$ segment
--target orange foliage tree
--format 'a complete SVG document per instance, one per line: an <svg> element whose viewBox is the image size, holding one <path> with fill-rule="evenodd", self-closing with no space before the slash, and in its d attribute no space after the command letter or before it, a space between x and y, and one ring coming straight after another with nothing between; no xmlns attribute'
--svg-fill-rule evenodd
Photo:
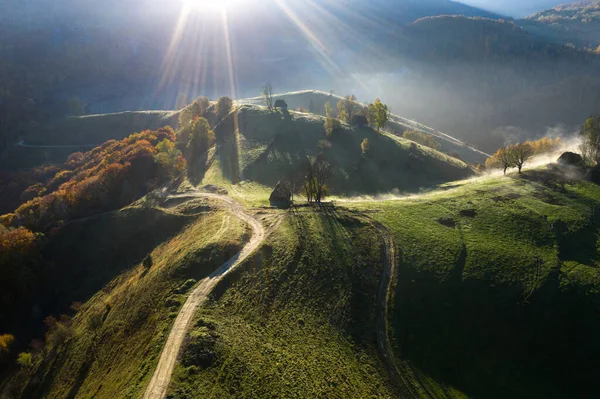
<svg viewBox="0 0 600 399"><path fill-rule="evenodd" d="M22 197L26 202L19 206L13 215L3 217L0 221L13 227L23 226L34 231L45 232L67 221L114 209L127 204L159 186L166 180L183 171L185 162L180 151L175 148L176 135L171 128L163 128L156 131L146 131L134 134L120 141L111 140L87 153L76 153L71 155L62 167L52 171L45 182L33 184L23 192Z"/></svg>

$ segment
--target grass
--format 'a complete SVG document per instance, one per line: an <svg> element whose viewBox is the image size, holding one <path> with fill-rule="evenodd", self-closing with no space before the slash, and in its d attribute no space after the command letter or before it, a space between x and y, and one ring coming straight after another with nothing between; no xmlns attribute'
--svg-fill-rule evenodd
<svg viewBox="0 0 600 399"><path fill-rule="evenodd" d="M321 208L303 207L290 212L254 258L220 284L210 301L199 313L181 364L177 367L170 394L178 398L206 397L213 398L255 398L270 397L287 398L396 397L395 392L378 358L375 342L376 292L382 269L381 237L367 221L351 213L325 206Z"/></svg>
<svg viewBox="0 0 600 399"><path fill-rule="evenodd" d="M401 253L392 314L392 330L399 362L432 398L446 398L452 390L460 393L449 397L526 398L586 398L594 396L596 368L592 354L600 348L595 337L600 331L598 300L599 260L597 252L598 234L596 212L600 206L600 187L587 182L558 183L543 170L534 170L519 176L484 179L417 198L379 203L350 203L348 207L362 211L374 210L372 217L387 226L394 235Z"/></svg>
<svg viewBox="0 0 600 399"><path fill-rule="evenodd" d="M188 219L186 225L149 251L152 258L152 266L147 268L138 262L119 274L87 301L73 319L70 336L61 346L39 361L17 396L57 398L61 397L82 398L136 398L141 395L151 376L169 332L170 326L190 289L239 250L247 229L237 218L201 200L172 205L156 211ZM111 251L115 241L107 240L110 244L99 241L97 250L79 259L79 264L99 262L93 258ZM89 222L87 232L99 227L105 235L112 235L99 224ZM102 319L101 325L95 328L90 321L94 316ZM145 225L144 229L161 229L161 223L151 226ZM141 244L135 239L122 244L136 246ZM90 269L94 273L102 273L102 267ZM132 219L125 219L125 223L135 223Z"/></svg>
<svg viewBox="0 0 600 399"><path fill-rule="evenodd" d="M461 158L470 163L483 163L487 157L485 154L471 148L452 137L417 122L392 114L386 130L400 134L407 130L418 130L433 136L438 140L441 145L441 150L446 153L457 153ZM307 90L295 92L285 93L274 96L274 100L281 99L285 100L290 110L301 108L311 113L318 115L325 116L325 104L328 100L335 110L338 101L343 97L320 91ZM246 104L262 105L265 101L260 97L248 99L240 100L241 103Z"/></svg>
<svg viewBox="0 0 600 399"><path fill-rule="evenodd" d="M383 134L368 128L351 128L347 126L330 137L326 137L324 129L324 118L313 114L271 112L263 107L244 105L216 128L215 133L219 139L214 160L203 177L202 183L230 187L241 182L248 182L265 187L273 187L280 181L287 180L291 176L302 174L306 158L323 153L335 168L335 174L327 185L331 194L338 195L371 194L397 191L402 192L416 191L421 188L468 177L474 174L464 162L435 151L417 145L413 147L409 141L387 134ZM371 149L367 155L362 153L361 143L365 137L369 139Z"/></svg>

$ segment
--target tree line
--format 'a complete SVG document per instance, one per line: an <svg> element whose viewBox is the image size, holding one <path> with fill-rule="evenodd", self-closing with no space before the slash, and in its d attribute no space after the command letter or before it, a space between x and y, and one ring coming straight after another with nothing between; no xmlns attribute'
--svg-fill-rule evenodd
<svg viewBox="0 0 600 399"><path fill-rule="evenodd" d="M559 137L554 139L548 138L543 138L536 141L530 141L516 144L501 148L491 157L486 160L485 166L489 169L501 169L506 174L508 169L513 168L517 168L520 174L524 166L533 157L537 155L548 154L556 151L562 146L562 141Z"/></svg>

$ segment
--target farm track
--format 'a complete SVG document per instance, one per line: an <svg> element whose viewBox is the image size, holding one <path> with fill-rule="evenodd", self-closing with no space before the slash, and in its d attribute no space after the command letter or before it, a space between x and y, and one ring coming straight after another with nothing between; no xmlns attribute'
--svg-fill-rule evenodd
<svg viewBox="0 0 600 399"><path fill-rule="evenodd" d="M143 396L144 399L162 399L166 397L171 378L184 340L197 310L206 300L218 282L250 256L261 244L267 235L261 223L246 213L241 205L229 197L210 193L191 192L185 194L169 196L168 199L179 198L207 198L224 202L235 216L249 224L253 230L253 234L240 253L237 254L209 276L203 280L199 284L191 293L182 307L171 329L169 336L161 354L159 361L152 378Z"/></svg>

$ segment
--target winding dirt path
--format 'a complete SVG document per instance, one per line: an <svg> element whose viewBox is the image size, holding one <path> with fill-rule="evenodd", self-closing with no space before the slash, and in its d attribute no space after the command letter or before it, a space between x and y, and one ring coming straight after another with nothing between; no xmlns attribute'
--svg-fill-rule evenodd
<svg viewBox="0 0 600 399"><path fill-rule="evenodd" d="M377 316L377 333L376 331L378 349L384 361L385 366L398 388L402 399L417 399L421 397L415 393L411 383L405 378L404 374L399 368L394 359L394 355L389 337L389 302L391 298L391 293L396 267L396 246L392 234L381 224L376 222L372 222L382 236L384 243L384 270L378 287L377 300L378 311Z"/></svg>
<svg viewBox="0 0 600 399"><path fill-rule="evenodd" d="M241 205L229 197L215 194L194 192L172 196L168 198L189 198L200 197L214 199L226 203L235 216L249 224L253 230L253 234L250 240L241 251L200 283L192 292L181 309L174 323L161 355L153 376L143 396L144 399L162 399L166 397L169 385L176 363L183 342L198 308L207 300L209 294L220 280L241 263L260 246L266 235L265 230L261 223L246 213Z"/></svg>

